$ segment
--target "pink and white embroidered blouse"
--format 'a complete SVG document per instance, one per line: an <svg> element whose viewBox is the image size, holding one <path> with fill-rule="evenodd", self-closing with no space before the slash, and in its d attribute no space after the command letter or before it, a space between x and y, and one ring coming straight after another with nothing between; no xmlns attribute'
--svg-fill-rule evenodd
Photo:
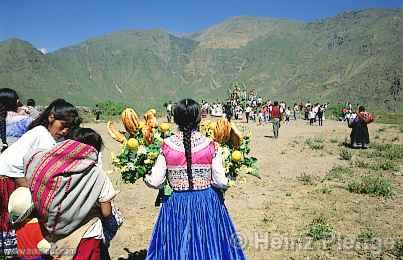
<svg viewBox="0 0 403 260"><path fill-rule="evenodd" d="M161 148L161 153L158 157L150 175L145 176L145 181L147 185L153 188L159 188L167 178L172 189L178 191L189 190L189 185L185 152L183 144L183 136L182 132L178 132L166 139L165 139ZM194 131L191 136L192 164L192 172L193 190L201 190L213 186L219 188L226 188L228 185L228 180L226 176L221 154L216 153L216 147L213 141L198 132Z"/></svg>

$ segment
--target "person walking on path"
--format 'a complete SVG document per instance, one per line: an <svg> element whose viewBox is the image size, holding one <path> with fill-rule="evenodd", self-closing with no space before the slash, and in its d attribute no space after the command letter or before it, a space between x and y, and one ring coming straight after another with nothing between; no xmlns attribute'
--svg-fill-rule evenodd
<svg viewBox="0 0 403 260"><path fill-rule="evenodd" d="M251 106L247 105L246 109L245 110L246 121L248 124L249 120L250 114L252 110Z"/></svg>
<svg viewBox="0 0 403 260"><path fill-rule="evenodd" d="M274 101L274 105L272 106L271 115L273 127L273 130L274 138L278 138L280 125L281 118L282 112L281 114L281 109L278 103L278 101Z"/></svg>

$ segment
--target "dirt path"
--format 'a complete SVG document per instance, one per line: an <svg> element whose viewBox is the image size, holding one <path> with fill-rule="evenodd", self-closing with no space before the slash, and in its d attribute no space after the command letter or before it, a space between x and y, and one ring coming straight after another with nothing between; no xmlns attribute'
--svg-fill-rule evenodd
<svg viewBox="0 0 403 260"><path fill-rule="evenodd" d="M337 165L346 165L350 163L339 159L339 146L349 134L349 130L343 122L325 121L323 127L307 125L304 121L300 120L287 125L282 124L279 139L273 139L271 125L258 126L254 123L237 123L240 129L252 132L252 154L260 160L261 180L249 175L246 183L231 189L226 194L226 204L245 247L245 251L249 259L298 259L303 258L322 259L359 258L363 255L361 250L342 250L334 243L328 248L316 245L309 249L309 242L303 241L297 245L304 246L308 250L297 249L288 243L306 234L307 226L316 216L324 216L339 234L346 236L358 236L363 228L370 227L379 237L403 236L403 225L399 220L403 212L401 196L393 200L387 200L350 193L338 184L330 185L319 181L330 169ZM157 214L159 209L154 207L155 191L148 188L140 181L134 184L123 184L117 172L113 171L110 162L110 151L118 152L119 144L113 141L106 133L105 124L88 124L103 135L106 148L104 152L104 166L116 187L121 191L116 201L125 217L125 222L112 242L110 252L113 259L121 258L128 259L143 259ZM379 131L382 126L371 124L370 129L371 140L387 140L397 136L402 144L403 136L397 130L389 128L385 131ZM310 149L305 141L310 138L322 139L323 149ZM307 175L313 178L315 184L307 185L297 179ZM393 180L399 190L398 194L402 194L402 177ZM360 157L360 151L354 152L354 158ZM326 188L331 192L323 192Z"/></svg>

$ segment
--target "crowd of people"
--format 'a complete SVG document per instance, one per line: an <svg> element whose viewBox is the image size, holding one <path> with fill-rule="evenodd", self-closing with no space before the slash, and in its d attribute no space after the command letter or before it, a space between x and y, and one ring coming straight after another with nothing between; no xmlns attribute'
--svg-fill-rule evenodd
<svg viewBox="0 0 403 260"><path fill-rule="evenodd" d="M63 99L55 99L41 113L36 109L34 100L28 100L27 105L22 104L17 93L13 89L3 88L0 92L0 129L1 143L0 168L0 256L45 259L52 257L68 256L72 259L109 259L108 247L123 221L123 216L113 201L118 194L102 166L101 156L103 144L102 137L93 129L81 127L81 118L76 107ZM274 138L278 138L281 121L302 118L313 124L316 120L322 125L327 104L294 104L291 109L285 102L265 101L253 92L243 98L241 91L235 90L224 104L209 104L203 101L201 105L192 99L185 99L175 103L170 102L166 104L168 122L174 120L179 129L163 141L160 154L150 174L143 180L148 187L159 189L167 180L173 190L173 195L164 199L151 238L146 259L245 259L236 231L226 207L220 189L231 187L231 181L227 178L221 156L214 142L197 131L199 123L206 114L214 115L221 105L222 113L228 120L237 119L255 120L258 124L273 123ZM355 118L349 121L351 131L351 147L356 148L367 148L369 143L367 124L373 121L373 116L360 106Z"/></svg>
<svg viewBox="0 0 403 260"><path fill-rule="evenodd" d="M208 114L213 117L226 117L229 121L234 120L245 120L248 124L251 120L260 126L268 124L273 124L273 134L276 139L278 136L278 132L282 121L286 125L290 124L290 120L305 120L310 126L317 124L322 127L325 119L325 114L330 103L316 103L312 104L311 101L295 103L291 106L284 101L273 101L268 98L264 98L256 94L256 91L254 90L248 92L236 87L230 93L226 101L210 103L201 99L202 114L205 118ZM168 109L167 105L167 118L172 116L172 108Z"/></svg>
<svg viewBox="0 0 403 260"><path fill-rule="evenodd" d="M202 117L209 115L213 117L224 117L231 121L232 119L239 120L243 120L247 123L253 121L260 126L268 124L272 124L273 130L273 137L278 138L280 126L283 121L285 125L290 125L290 120L304 120L311 126L317 125L322 126L329 106L329 102L321 103L301 102L290 105L283 101L273 101L269 98L264 99L253 90L248 92L237 87L231 90L227 99L223 102L216 102L209 104L207 101L201 100ZM365 111L365 107L357 105L353 109L353 105L347 101L340 111L339 121L344 121L348 123L348 127L352 128L350 146L353 148L364 147L368 147L369 142L369 138L367 125L373 121L373 115ZM167 118L172 118L174 104L170 103L169 110L167 109ZM368 115L371 115L368 120Z"/></svg>

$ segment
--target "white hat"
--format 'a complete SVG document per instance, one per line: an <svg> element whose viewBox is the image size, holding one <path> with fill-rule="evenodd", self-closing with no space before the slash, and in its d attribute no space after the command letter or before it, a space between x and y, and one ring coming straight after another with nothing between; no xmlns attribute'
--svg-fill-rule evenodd
<svg viewBox="0 0 403 260"><path fill-rule="evenodd" d="M10 220L12 224L15 224L23 222L31 213L34 207L30 190L28 188L24 187L20 187L11 193L9 200L8 207L8 211L10 215Z"/></svg>

